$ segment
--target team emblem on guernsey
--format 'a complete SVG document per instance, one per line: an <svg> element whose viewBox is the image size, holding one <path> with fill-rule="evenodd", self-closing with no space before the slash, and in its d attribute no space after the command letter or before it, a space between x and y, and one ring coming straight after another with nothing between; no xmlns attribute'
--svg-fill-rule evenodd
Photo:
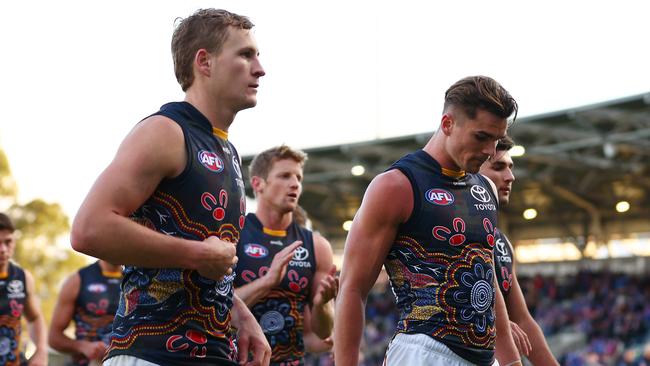
<svg viewBox="0 0 650 366"><path fill-rule="evenodd" d="M453 194L446 190L437 188L433 188L435 189L430 189L425 193L425 197L427 201L434 204L444 206L452 204L455 200Z"/></svg>
<svg viewBox="0 0 650 366"><path fill-rule="evenodd" d="M216 172L221 172L224 168L224 164L222 160L218 155L214 153L209 151L201 150L198 154L198 158L200 163L204 166L211 171Z"/></svg>
<svg viewBox="0 0 650 366"><path fill-rule="evenodd" d="M19 280L13 280L8 283L8 284L6 288L8 292L7 297L12 299L19 298L23 298L27 295L25 295L24 286L23 282Z"/></svg>
<svg viewBox="0 0 650 366"><path fill-rule="evenodd" d="M107 286L101 283L91 283L87 288L89 292L94 293L99 293L106 292L107 290Z"/></svg>
<svg viewBox="0 0 650 366"><path fill-rule="evenodd" d="M252 244L247 244L244 246L245 252L249 257L258 258L263 258L267 256L269 252L268 253L268 249L261 245L250 243Z"/></svg>

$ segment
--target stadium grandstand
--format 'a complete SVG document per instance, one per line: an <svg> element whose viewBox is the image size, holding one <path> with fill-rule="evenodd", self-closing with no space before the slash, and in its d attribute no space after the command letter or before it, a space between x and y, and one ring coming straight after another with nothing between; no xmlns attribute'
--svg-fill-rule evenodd
<svg viewBox="0 0 650 366"><path fill-rule="evenodd" d="M516 178L510 204L500 213L499 226L513 242L517 256L519 280L531 312L542 328L553 352L562 365L650 365L650 184L650 93L520 119L508 129L518 146L512 152ZM370 180L404 154L421 148L433 132L419 134L331 146L304 149L308 153L301 205L308 213L313 229L320 232L331 241L338 259L342 254L347 230ZM396 323L394 301L385 277L380 277L368 300L363 365L380 365ZM330 355L311 356L308 365L332 365ZM246 156L243 165L248 166L252 156Z"/></svg>

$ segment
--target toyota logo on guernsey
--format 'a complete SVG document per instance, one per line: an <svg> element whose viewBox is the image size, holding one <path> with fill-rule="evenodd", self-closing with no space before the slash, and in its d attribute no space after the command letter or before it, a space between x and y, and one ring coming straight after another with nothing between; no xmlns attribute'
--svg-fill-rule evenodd
<svg viewBox="0 0 650 366"><path fill-rule="evenodd" d="M434 204L444 206L452 204L455 200L453 194L446 190L437 188L433 188L435 189L430 189L425 193L425 197L427 201Z"/></svg>
<svg viewBox="0 0 650 366"><path fill-rule="evenodd" d="M267 256L269 252L268 253L268 249L261 245L250 243L252 244L247 244L244 246L245 252L249 257L258 258L263 258Z"/></svg>
<svg viewBox="0 0 650 366"><path fill-rule="evenodd" d="M299 247L295 249L293 257L293 260L301 261L307 259L309 255L309 253L307 249L303 247Z"/></svg>
<svg viewBox="0 0 650 366"><path fill-rule="evenodd" d="M307 260L309 256L309 251L305 248L301 246L299 246L299 247L295 249L294 254L291 261L289 262L289 266L293 266L307 268L311 268L311 263Z"/></svg>
<svg viewBox="0 0 650 366"><path fill-rule="evenodd" d="M487 203L491 200L490 196L488 192L484 187L478 185L474 185L470 188L470 192L472 196L473 197L477 200L483 203Z"/></svg>
<svg viewBox="0 0 650 366"><path fill-rule="evenodd" d="M474 199L480 202L480 203L474 205L477 210L482 211L496 211L497 208L495 204L489 203L491 200L490 194L489 194L487 189L479 185L473 185L470 189L470 193Z"/></svg>
<svg viewBox="0 0 650 366"><path fill-rule="evenodd" d="M198 158L201 164L211 171L216 172L221 172L224 168L224 163L218 155L214 153L209 151L201 150L198 154Z"/></svg>
<svg viewBox="0 0 650 366"><path fill-rule="evenodd" d="M239 178L242 178L242 174L239 162L237 157L233 155L232 160L233 167L236 173Z"/></svg>

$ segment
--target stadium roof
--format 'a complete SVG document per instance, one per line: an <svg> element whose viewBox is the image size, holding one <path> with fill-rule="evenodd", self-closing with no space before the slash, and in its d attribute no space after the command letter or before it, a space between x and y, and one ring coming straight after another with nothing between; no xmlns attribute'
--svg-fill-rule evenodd
<svg viewBox="0 0 650 366"><path fill-rule="evenodd" d="M518 145L523 145L527 151L523 156L515 158L515 181L510 204L504 208L499 225L514 240L549 238L560 238L582 245L588 237L601 243L613 237L650 230L650 93L519 119L508 130ZM308 213L314 227L332 242L337 250L341 248L346 235L341 223L353 218L367 186L373 177L403 155L423 147L433 132L339 145L305 149L309 156L305 169L303 193L300 203ZM534 220L525 220L521 215L526 208L535 208L539 214ZM631 204L629 211L619 214L615 209L616 203L623 199ZM362 164L364 172L357 176L351 174L351 167ZM243 157L245 167L249 165L252 156Z"/></svg>

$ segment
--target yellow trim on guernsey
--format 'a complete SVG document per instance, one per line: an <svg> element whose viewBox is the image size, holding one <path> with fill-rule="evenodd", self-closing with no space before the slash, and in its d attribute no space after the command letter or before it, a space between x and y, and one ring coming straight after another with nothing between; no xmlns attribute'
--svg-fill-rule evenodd
<svg viewBox="0 0 650 366"><path fill-rule="evenodd" d="M455 178L459 178L463 177L466 173L465 171L457 171L445 168L442 168L442 171L443 175Z"/></svg>
<svg viewBox="0 0 650 366"><path fill-rule="evenodd" d="M107 271L102 271L102 275L106 277L114 278L118 278L122 277L122 272L120 271L113 272Z"/></svg>
<svg viewBox="0 0 650 366"><path fill-rule="evenodd" d="M286 230L275 230L264 227L263 226L263 231L265 234L274 236L279 237L286 237L287 235L287 234Z"/></svg>
<svg viewBox="0 0 650 366"><path fill-rule="evenodd" d="M228 132L227 132L215 127L212 127L212 130L213 134L220 138L224 140L227 140L228 138Z"/></svg>

